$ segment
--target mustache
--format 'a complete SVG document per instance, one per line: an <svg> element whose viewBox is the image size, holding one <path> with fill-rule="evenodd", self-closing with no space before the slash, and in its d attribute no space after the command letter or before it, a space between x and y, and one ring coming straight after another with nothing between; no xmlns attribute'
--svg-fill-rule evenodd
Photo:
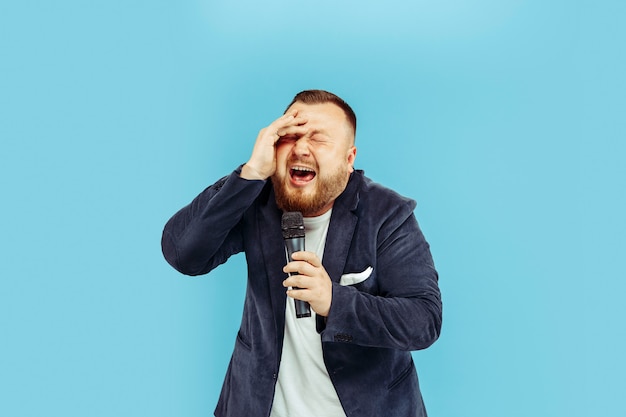
<svg viewBox="0 0 626 417"><path fill-rule="evenodd" d="M291 165L292 164L300 164L312 167L316 169L318 168L318 167L314 159L310 158L303 158L295 156L293 156L288 159L287 163Z"/></svg>

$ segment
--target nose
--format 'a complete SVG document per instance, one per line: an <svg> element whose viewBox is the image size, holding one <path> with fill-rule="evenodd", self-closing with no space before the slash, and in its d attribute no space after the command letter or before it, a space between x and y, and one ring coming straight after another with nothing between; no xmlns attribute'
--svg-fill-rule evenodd
<svg viewBox="0 0 626 417"><path fill-rule="evenodd" d="M292 149L293 154L294 154L298 156L310 156L309 142L308 138L305 136L303 136L296 141Z"/></svg>

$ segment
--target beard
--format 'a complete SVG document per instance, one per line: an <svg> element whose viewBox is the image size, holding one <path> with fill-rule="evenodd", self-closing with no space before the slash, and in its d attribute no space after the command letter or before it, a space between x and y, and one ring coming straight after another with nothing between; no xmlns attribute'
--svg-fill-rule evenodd
<svg viewBox="0 0 626 417"><path fill-rule="evenodd" d="M323 214L320 211L333 202L345 190L349 177L349 172L347 167L340 167L329 174L324 176L317 174L315 180L314 190L294 189L288 186L289 176L288 171L282 179L274 174L271 178L275 193L276 205L282 210L286 212L298 211L302 213L304 217L310 217Z"/></svg>

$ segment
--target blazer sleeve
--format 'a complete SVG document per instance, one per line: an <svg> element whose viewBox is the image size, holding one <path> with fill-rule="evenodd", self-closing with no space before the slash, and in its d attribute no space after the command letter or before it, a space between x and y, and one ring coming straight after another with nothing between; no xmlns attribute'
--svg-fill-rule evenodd
<svg viewBox="0 0 626 417"><path fill-rule="evenodd" d="M240 167L228 176L223 178L203 191L189 204L176 213L166 224L163 231L161 244L164 256L168 263L181 273L188 275L199 275L207 273L224 262L232 255L243 251L243 240L241 226L241 221L246 211L251 207L267 181L253 181L240 178Z"/></svg>
<svg viewBox="0 0 626 417"><path fill-rule="evenodd" d="M369 237L376 240L374 273L376 274L377 289L375 293L363 292L352 286L342 286L334 281L331 308L325 323L318 322L318 328L324 342L352 343L363 346L404 350L417 350L427 348L437 339L440 333L442 321L442 306L437 273L435 269L429 247L419 227L413 212L415 202L406 202L382 222L376 234L372 233Z"/></svg>

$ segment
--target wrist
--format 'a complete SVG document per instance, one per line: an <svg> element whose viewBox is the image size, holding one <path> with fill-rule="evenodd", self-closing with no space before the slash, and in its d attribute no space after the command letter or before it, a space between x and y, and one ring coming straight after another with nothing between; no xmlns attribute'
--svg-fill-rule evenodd
<svg viewBox="0 0 626 417"><path fill-rule="evenodd" d="M242 167L240 175L241 178L249 180L265 180L270 176L268 175L264 175L255 168L250 165L247 163L242 166Z"/></svg>

